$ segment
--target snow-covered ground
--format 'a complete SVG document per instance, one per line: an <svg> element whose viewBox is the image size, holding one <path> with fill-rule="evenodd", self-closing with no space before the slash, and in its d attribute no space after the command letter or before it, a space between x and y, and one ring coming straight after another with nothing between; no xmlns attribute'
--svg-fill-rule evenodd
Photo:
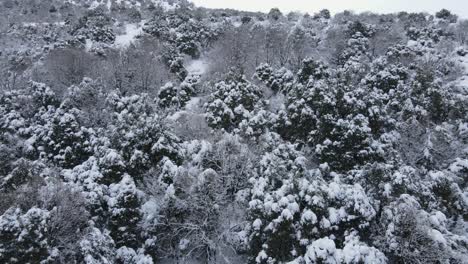
<svg viewBox="0 0 468 264"><path fill-rule="evenodd" d="M202 97L193 97L186 103L185 107L171 115L167 116L167 120L171 121L176 122L182 118L187 115L200 115L204 111L199 107L201 107ZM202 57L202 58L194 60L187 60L185 63L185 67L189 74L190 75L197 75L202 76L208 72L209 66L207 59Z"/></svg>
<svg viewBox="0 0 468 264"><path fill-rule="evenodd" d="M85 46L85 50L89 52L92 48L93 44L92 40L88 39L86 39Z"/></svg>
<svg viewBox="0 0 468 264"><path fill-rule="evenodd" d="M201 99L201 97L193 97L187 102L185 107L187 111L196 113L197 112L200 110L199 108L201 104L200 105Z"/></svg>
<svg viewBox="0 0 468 264"><path fill-rule="evenodd" d="M137 36L138 36L143 33L142 29L144 22L143 20L142 22L138 23L134 23L126 24L125 27L125 33L121 35L116 36L115 40L114 45L119 48L126 48L132 44L135 40Z"/></svg>
<svg viewBox="0 0 468 264"><path fill-rule="evenodd" d="M201 59L193 60L186 63L186 67L187 71L191 74L200 75L202 75L206 73L209 67L209 66L208 62L204 59L203 58Z"/></svg>
<svg viewBox="0 0 468 264"><path fill-rule="evenodd" d="M22 25L26 27L32 27L45 26L50 25L61 26L65 26L65 21L60 21L51 23L45 22L38 23L34 22L23 22Z"/></svg>
<svg viewBox="0 0 468 264"><path fill-rule="evenodd" d="M196 115L201 113L202 112L201 105L201 97L193 97L186 103L185 107L171 115L167 116L167 120L175 122L182 118L185 115Z"/></svg>

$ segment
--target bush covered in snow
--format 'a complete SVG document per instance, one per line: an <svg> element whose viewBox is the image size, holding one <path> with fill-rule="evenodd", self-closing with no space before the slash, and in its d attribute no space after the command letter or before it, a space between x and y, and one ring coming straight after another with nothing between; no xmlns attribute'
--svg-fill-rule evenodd
<svg viewBox="0 0 468 264"><path fill-rule="evenodd" d="M468 46L468 22L444 9L436 13L356 14L348 11L331 15L327 9L314 14L284 13L275 7L268 13L200 8L184 0L52 0L0 1L0 263L48 263L129 264L178 263L353 264L407 263L466 264L468 253Z"/></svg>

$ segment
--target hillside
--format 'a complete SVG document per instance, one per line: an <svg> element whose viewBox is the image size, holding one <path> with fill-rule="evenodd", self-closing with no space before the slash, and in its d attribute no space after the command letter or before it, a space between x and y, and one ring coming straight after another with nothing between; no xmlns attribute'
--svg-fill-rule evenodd
<svg viewBox="0 0 468 264"><path fill-rule="evenodd" d="M89 264L212 263L310 264L315 263L468 263L468 22L443 9L437 13L358 14L348 11L332 15L326 10L308 13L284 13L273 7L269 13L200 8L184 0L1 0L0 5L0 263L85 263Z"/></svg>

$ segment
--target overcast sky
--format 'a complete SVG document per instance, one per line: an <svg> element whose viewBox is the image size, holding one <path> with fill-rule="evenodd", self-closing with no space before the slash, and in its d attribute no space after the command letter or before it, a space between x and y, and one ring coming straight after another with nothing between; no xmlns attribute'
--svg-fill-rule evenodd
<svg viewBox="0 0 468 264"><path fill-rule="evenodd" d="M192 0L196 5L214 8L230 8L251 11L267 11L273 7L279 7L283 12L294 11L299 11L313 13L319 10L326 8L333 12L340 12L344 10L352 10L357 12L368 11L372 11L382 13L390 13L402 11L418 12L423 11L434 13L443 8L448 9L464 18L468 18L468 0L228 0Z"/></svg>

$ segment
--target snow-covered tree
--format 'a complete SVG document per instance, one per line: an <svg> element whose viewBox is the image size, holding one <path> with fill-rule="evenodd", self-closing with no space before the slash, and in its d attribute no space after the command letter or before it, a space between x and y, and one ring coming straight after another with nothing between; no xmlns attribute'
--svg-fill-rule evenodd
<svg viewBox="0 0 468 264"><path fill-rule="evenodd" d="M301 84L306 85L311 77L315 80L320 80L329 77L330 73L328 72L328 68L323 62L319 61L315 61L314 59L310 58L306 58L301 62L301 66L297 74L298 76L298 80Z"/></svg>
<svg viewBox="0 0 468 264"><path fill-rule="evenodd" d="M380 224L383 228L377 236L376 243L385 251L390 261L419 262L429 262L460 261L459 259L467 250L463 244L466 239L450 233L446 228L446 218L444 214L440 212L429 213L423 210L417 201L411 195L403 194L400 198L383 209L383 213ZM451 253L452 249L458 253ZM383 243L383 245L378 244Z"/></svg>
<svg viewBox="0 0 468 264"><path fill-rule="evenodd" d="M81 193L85 201L87 209L90 211L91 215L97 218L101 218L105 216L105 196L107 192L107 186L100 183L104 177L100 171L98 162L96 158L92 157L90 159L72 169L66 170L62 172L65 183L69 185L73 189Z"/></svg>
<svg viewBox="0 0 468 264"><path fill-rule="evenodd" d="M367 196L363 188L358 185L349 185L341 183L337 176L330 184L324 181L319 171L308 171L300 168L304 166L304 161L297 157L293 164L298 163L299 168L280 166L284 171L278 171L282 180L269 176L270 170L265 171L266 175L260 175L250 181L253 186L248 210L250 222L249 227L251 255L256 263L272 263L288 261L311 255L309 245L314 245L314 241L332 236L334 240L332 245L345 245L342 250L346 249L346 237L352 232L361 232L365 234L369 227L371 221L376 215L372 199ZM324 256L323 261L331 261L335 256ZM373 253L379 255L380 259L386 259L381 253Z"/></svg>
<svg viewBox="0 0 468 264"><path fill-rule="evenodd" d="M159 105L162 107L171 107L169 106L175 107L179 107L180 103L178 96L178 90L176 86L175 87L173 83L169 82L170 83L166 83L163 87L161 87L158 95L159 101Z"/></svg>
<svg viewBox="0 0 468 264"><path fill-rule="evenodd" d="M120 182L109 186L109 197L107 202L110 212L109 223L110 233L117 247L125 246L137 249L140 241L140 232L138 225L141 219L140 207L141 203L142 195L138 189L137 189L133 180L129 175L125 175Z"/></svg>
<svg viewBox="0 0 468 264"><path fill-rule="evenodd" d="M0 260L4 263L27 263L34 262L38 263L46 260L49 254L49 244L48 229L47 225L51 214L48 211L37 208L30 208L27 212L23 213L21 209L12 207L3 214L0 218Z"/></svg>
<svg viewBox="0 0 468 264"><path fill-rule="evenodd" d="M79 249L78 247L79 256L78 260L83 263L89 264L106 263L114 263L116 250L114 242L109 235L107 231L102 231L95 227L91 227L88 231L86 235L79 242Z"/></svg>
<svg viewBox="0 0 468 264"><path fill-rule="evenodd" d="M468 252L467 227L468 203L468 157L467 22L444 9L436 13L358 14L348 11L331 15L327 9L312 14L284 13L275 8L266 13L197 7L186 0L84 0L78 1L48 0L0 0L0 263L85 263L150 264L155 262L335 264L352 263L465 263Z"/></svg>
<svg viewBox="0 0 468 264"><path fill-rule="evenodd" d="M78 19L75 23L71 25L70 30L70 34L75 37L78 41L85 43L87 39L93 41L107 43L113 43L115 39L115 34L110 26L111 18L105 13L103 9L98 8L96 9L90 10L83 16Z"/></svg>
<svg viewBox="0 0 468 264"><path fill-rule="evenodd" d="M291 88L294 83L294 77L292 73L285 68L277 69L279 70L274 70L267 64L261 64L256 70L255 76L260 80L265 83L267 87L271 89L275 92L283 92L287 93Z"/></svg>
<svg viewBox="0 0 468 264"><path fill-rule="evenodd" d="M160 89L158 96L159 101L159 105L164 108L172 107L179 108L184 106L191 98L195 94L197 85L199 81L198 77L193 75L188 75L185 79L177 88L172 82L167 83L162 87Z"/></svg>
<svg viewBox="0 0 468 264"><path fill-rule="evenodd" d="M143 97L136 96L128 97L112 99L112 104L117 107L113 117L114 119L108 130L108 135L111 147L118 150L124 161L128 172L133 175L137 176L159 162L166 156L177 163L181 163L182 157L180 143L180 139L168 130L161 118L156 115L151 115L152 110Z"/></svg>
<svg viewBox="0 0 468 264"><path fill-rule="evenodd" d="M256 86L249 82L243 77L230 76L227 80L219 82L215 86L214 92L210 96L209 101L205 104L206 112L206 118L210 126L214 128L221 128L227 131L231 131L237 128L241 121L260 103L261 97L261 90Z"/></svg>
<svg viewBox="0 0 468 264"><path fill-rule="evenodd" d="M95 130L81 126L77 116L79 112L74 108L69 108L66 101L57 109L50 108L39 116L41 124L35 127L31 132L31 140L36 148L38 153L53 162L65 168L71 168L86 160L92 154L91 143L91 139Z"/></svg>
<svg viewBox="0 0 468 264"><path fill-rule="evenodd" d="M117 250L116 263L121 264L153 264L153 260L150 256L146 255L140 250L135 251L131 248L126 247L122 247Z"/></svg>

